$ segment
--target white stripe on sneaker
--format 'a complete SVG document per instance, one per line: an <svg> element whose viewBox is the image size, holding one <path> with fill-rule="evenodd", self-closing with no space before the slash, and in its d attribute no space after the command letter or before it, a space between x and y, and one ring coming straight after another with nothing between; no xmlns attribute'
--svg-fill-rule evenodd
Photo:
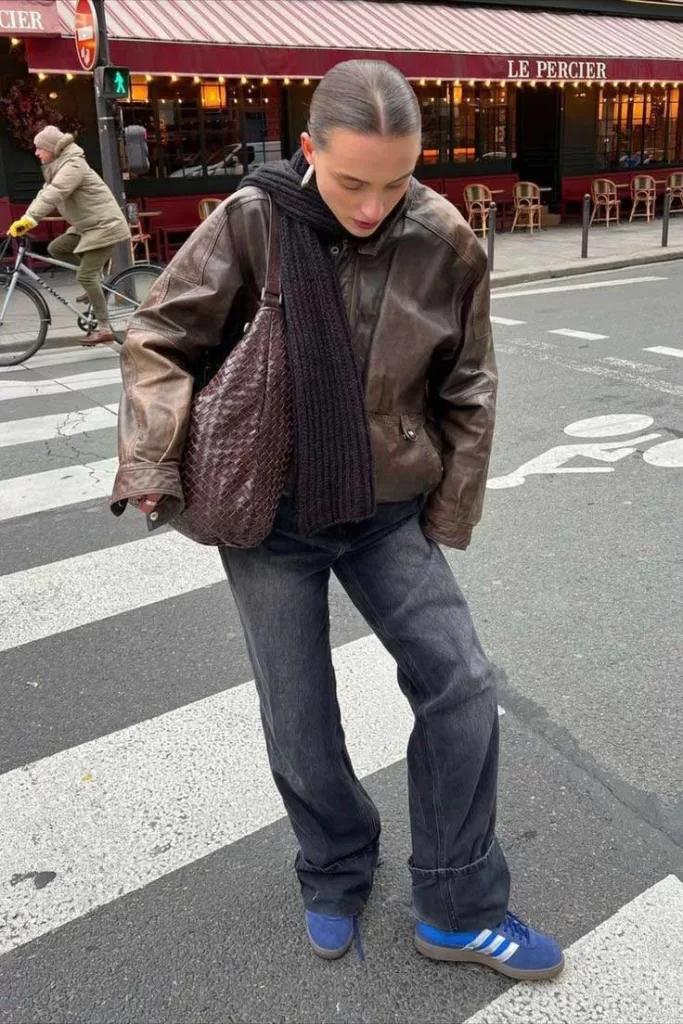
<svg viewBox="0 0 683 1024"><path fill-rule="evenodd" d="M498 935L490 945L484 952L491 955L503 945L506 941L504 936Z"/></svg>
<svg viewBox="0 0 683 1024"><path fill-rule="evenodd" d="M492 958L501 963L505 963L516 953L520 945L514 942L510 942L508 946Z"/></svg>
<svg viewBox="0 0 683 1024"><path fill-rule="evenodd" d="M480 932L473 941L463 948L470 950L475 950L482 946L487 940L491 936L492 932L488 929Z"/></svg>

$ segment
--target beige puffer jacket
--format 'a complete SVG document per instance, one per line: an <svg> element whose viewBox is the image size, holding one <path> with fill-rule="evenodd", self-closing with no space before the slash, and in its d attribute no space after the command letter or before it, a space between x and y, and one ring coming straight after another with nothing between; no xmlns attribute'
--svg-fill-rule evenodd
<svg viewBox="0 0 683 1024"><path fill-rule="evenodd" d="M71 226L68 233L76 233L82 237L74 252L79 253L108 246L130 239L130 228L112 192L103 180L87 163L82 148L75 144L73 136L66 134L57 144L54 160L43 167L43 174L46 182L25 213L38 223L56 209Z"/></svg>

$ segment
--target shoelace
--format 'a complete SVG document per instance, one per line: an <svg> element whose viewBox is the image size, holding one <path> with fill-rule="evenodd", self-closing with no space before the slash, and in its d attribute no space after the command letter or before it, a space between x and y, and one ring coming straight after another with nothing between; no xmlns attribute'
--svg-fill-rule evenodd
<svg viewBox="0 0 683 1024"><path fill-rule="evenodd" d="M521 940L525 945L529 943L530 937L530 929L521 919L511 912L508 911L505 918L501 929L511 938L515 940Z"/></svg>

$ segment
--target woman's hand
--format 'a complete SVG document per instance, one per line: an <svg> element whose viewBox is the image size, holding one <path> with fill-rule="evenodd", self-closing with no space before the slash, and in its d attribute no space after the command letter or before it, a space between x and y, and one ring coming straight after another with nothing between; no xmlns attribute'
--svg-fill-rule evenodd
<svg viewBox="0 0 683 1024"><path fill-rule="evenodd" d="M139 510L144 514L150 514L161 505L165 498L165 495L158 493L151 493L135 500L134 503Z"/></svg>

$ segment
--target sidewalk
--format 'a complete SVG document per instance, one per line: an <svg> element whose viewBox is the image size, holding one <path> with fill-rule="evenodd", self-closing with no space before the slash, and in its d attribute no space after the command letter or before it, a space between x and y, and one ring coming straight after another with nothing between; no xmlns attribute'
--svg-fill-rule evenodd
<svg viewBox="0 0 683 1024"><path fill-rule="evenodd" d="M662 247L662 218L648 224L643 221L606 227L601 224L592 228L589 235L589 255L587 259L581 259L582 230L580 224L563 225L538 232L531 236L528 232L500 233L496 235L493 281L494 287L631 266L683 258L683 214L670 219L669 244L667 248Z"/></svg>

